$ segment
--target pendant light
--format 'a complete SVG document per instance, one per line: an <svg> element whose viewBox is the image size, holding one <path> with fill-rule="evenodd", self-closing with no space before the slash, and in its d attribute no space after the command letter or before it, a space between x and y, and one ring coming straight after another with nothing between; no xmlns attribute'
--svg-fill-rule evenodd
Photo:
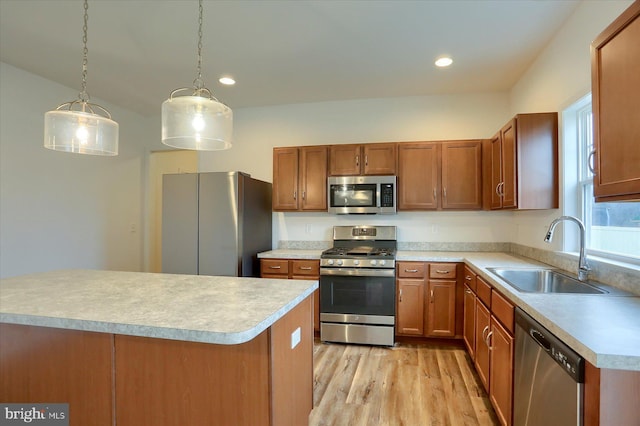
<svg viewBox="0 0 640 426"><path fill-rule="evenodd" d="M162 105L162 143L176 148L208 151L213 150L222 150L231 148L233 114L230 108L217 100L209 89L204 86L201 72L202 60L202 35L203 11L202 0L199 0L199 21L197 55L197 75L191 88L180 88L172 91L169 97Z"/></svg>
<svg viewBox="0 0 640 426"><path fill-rule="evenodd" d="M60 151L83 154L113 156L118 154L118 123L112 120L109 112L104 108L96 104L89 103L90 98L86 88L88 56L87 40L88 18L88 2L84 0L83 50L82 79L82 88L77 100L63 103L54 110L45 113L44 136L44 148Z"/></svg>

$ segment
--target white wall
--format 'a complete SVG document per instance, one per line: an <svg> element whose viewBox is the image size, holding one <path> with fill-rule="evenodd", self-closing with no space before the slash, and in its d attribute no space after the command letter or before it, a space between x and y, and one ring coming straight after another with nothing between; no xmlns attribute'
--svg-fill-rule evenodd
<svg viewBox="0 0 640 426"><path fill-rule="evenodd" d="M78 92L0 62L0 277L7 277L27 273L66 268L141 270L142 260L143 183L144 143L149 141L146 119L123 109L94 100L108 109L120 126L120 154L116 157L99 157L70 154L48 150L43 147L44 113L63 103L77 98Z"/></svg>
<svg viewBox="0 0 640 426"><path fill-rule="evenodd" d="M397 141L415 141L489 138L509 119L508 93L485 94L432 96L331 102L239 109L234 112L234 144L231 150L200 154L199 167L201 171L223 171L240 170L250 173L253 177L272 182L272 148L278 146L287 146ZM439 212L435 213L401 213L395 216L345 218L321 213L274 213L274 247L281 240L331 240L331 228L334 224L361 223L393 224L399 226L399 241L477 241L500 242L509 238L509 228L505 224L505 214L488 214L484 212L450 213ZM431 223L438 223L439 230L433 233ZM312 232L308 232L308 225L312 225Z"/></svg>
<svg viewBox="0 0 640 426"><path fill-rule="evenodd" d="M510 102L512 115L517 113L551 111L561 112L591 91L590 42L633 2L608 0L606 1L583 1L544 50L512 89L510 95ZM563 213L562 201L560 210L551 210L536 212L515 212L513 218L515 233L511 241L536 248L562 250L562 238L555 238L552 245L543 242L543 238L550 222ZM563 198L563 183L561 177L561 201ZM562 164L559 176L563 175ZM561 153L560 162L564 161ZM560 144L564 143L561 137Z"/></svg>

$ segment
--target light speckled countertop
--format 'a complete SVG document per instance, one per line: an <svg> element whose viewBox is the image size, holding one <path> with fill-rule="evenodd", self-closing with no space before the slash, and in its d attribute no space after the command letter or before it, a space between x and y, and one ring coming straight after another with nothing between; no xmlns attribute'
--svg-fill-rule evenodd
<svg viewBox="0 0 640 426"><path fill-rule="evenodd" d="M640 296L630 297L625 296L574 294L537 294L520 292L486 269L490 267L552 267L534 260L504 253L484 252L401 251L397 252L396 261L453 262L464 262L502 294L534 318L596 367L640 371ZM258 254L262 258L290 258L319 259L322 250L305 250L281 249Z"/></svg>
<svg viewBox="0 0 640 426"><path fill-rule="evenodd" d="M182 275L90 270L63 270L22 276L0 280L0 322L61 328L219 344L240 344L251 340L273 324L318 288L318 281L312 281Z"/></svg>

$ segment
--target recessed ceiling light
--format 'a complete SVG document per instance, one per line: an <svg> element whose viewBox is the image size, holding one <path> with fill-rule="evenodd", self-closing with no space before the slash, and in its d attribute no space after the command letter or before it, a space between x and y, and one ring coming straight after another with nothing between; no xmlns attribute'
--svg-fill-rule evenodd
<svg viewBox="0 0 640 426"><path fill-rule="evenodd" d="M230 77L226 76L225 77L221 77L219 80L220 83L226 85L233 85L236 83L234 79Z"/></svg>
<svg viewBox="0 0 640 426"><path fill-rule="evenodd" d="M453 61L450 57L444 56L439 58L435 61L435 65L439 67L447 67L451 65Z"/></svg>

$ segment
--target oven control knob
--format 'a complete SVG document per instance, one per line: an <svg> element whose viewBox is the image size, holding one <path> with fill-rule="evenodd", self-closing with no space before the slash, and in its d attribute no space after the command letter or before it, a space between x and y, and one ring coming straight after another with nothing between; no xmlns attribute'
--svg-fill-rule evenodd
<svg viewBox="0 0 640 426"><path fill-rule="evenodd" d="M336 260L338 261L336 262L338 266L340 266L344 263L343 262L340 258L340 260Z"/></svg>
<svg viewBox="0 0 640 426"><path fill-rule="evenodd" d="M328 265L332 265L334 264L334 260L332 259L328 259L327 262Z"/></svg>
<svg viewBox="0 0 640 426"><path fill-rule="evenodd" d="M359 265L360 264L359 260L354 260L354 265Z"/></svg>
<svg viewBox="0 0 640 426"><path fill-rule="evenodd" d="M382 266L386 264L386 261L384 260L380 260L379 264Z"/></svg>
<svg viewBox="0 0 640 426"><path fill-rule="evenodd" d="M377 264L377 260L371 260L371 262L370 262L372 266L375 266Z"/></svg>

